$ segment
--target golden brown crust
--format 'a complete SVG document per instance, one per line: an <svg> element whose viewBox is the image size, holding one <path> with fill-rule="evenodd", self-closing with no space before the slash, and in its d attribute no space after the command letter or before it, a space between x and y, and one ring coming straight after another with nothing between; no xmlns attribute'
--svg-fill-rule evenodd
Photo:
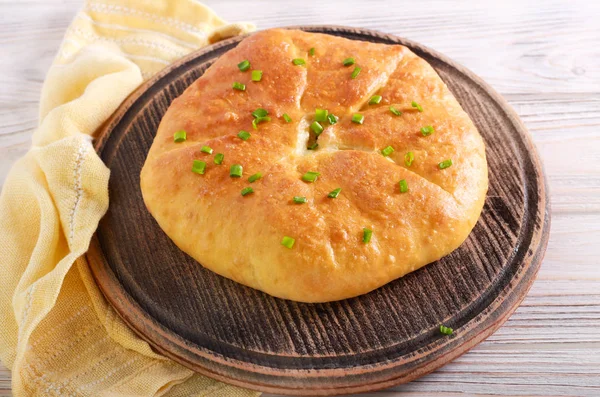
<svg viewBox="0 0 600 397"><path fill-rule="evenodd" d="M179 247L208 268L224 276L279 297L308 302L330 301L361 295L443 256L457 248L466 238L480 215L487 189L487 169L484 144L476 128L431 66L403 46L388 46L292 30L271 30L255 33L219 59L170 106L161 123L141 175L141 187L146 205L161 227ZM315 108L327 109L341 118L337 124L327 127L318 139L318 151L306 150ZM251 82L249 71L241 73L236 64L245 59L264 74L261 82ZM251 111L264 107L273 119L253 131ZM354 66L344 67L341 61L351 55L362 69L357 79L349 78ZM204 176L190 172L194 159L208 162ZM230 165L238 163L244 166L244 178L230 178ZM322 173L314 184L302 181L300 177L308 170ZM187 142L174 143L173 134L181 128L187 131ZM280 245L284 235L297 239L292 250ZM374 230L371 242L364 245L362 237L364 227ZM351 115L357 111L365 116L364 124L351 123ZM410 167L405 166L404 155L411 150L416 158ZM381 155L380 150L390 144L396 151L388 158ZM244 142L235 135L241 130L252 132L252 137ZM375 92L384 98L378 105L366 104ZM398 183L402 178L408 182L409 192L400 194ZM419 129L430 124L436 131L425 138ZM246 92L232 90L234 80L246 84ZM246 178L259 171L264 178L252 184ZM335 199L327 198L328 193L339 186L343 192ZM308 204L293 204L293 196L307 196ZM442 171L437 163L450 158L454 164ZM213 162L215 152L226 155L222 165ZM240 191L251 185L256 192L243 198ZM388 110L391 103L404 113L396 117ZM292 65L293 58L305 58L306 67ZM205 144L215 150L211 156L199 150ZM420 113L410 106L416 100L425 110ZM286 124L281 116L286 112L294 121ZM314 46L316 56L306 54Z"/></svg>

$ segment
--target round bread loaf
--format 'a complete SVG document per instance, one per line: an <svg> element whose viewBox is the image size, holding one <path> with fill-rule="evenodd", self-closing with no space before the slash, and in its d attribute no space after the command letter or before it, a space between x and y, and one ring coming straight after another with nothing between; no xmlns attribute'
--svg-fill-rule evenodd
<svg viewBox="0 0 600 397"><path fill-rule="evenodd" d="M481 213L488 184L484 143L474 125L432 67L405 47L355 41L328 35L276 29L254 33L220 58L171 105L164 116L141 173L141 188L146 206L166 234L183 250L208 269L238 282L281 298L307 302L326 302L364 294L440 258L456 249L467 237Z"/></svg>

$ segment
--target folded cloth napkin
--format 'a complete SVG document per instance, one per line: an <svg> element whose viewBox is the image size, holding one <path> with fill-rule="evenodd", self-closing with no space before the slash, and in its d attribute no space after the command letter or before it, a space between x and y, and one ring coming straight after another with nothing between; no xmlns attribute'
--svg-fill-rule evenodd
<svg viewBox="0 0 600 397"><path fill-rule="evenodd" d="M125 325L106 302L91 276L84 254L100 219L108 208L108 185L109 171L96 154L92 145L94 134L127 96L146 79L176 59L211 42L251 30L251 25L227 24L206 7L195 0L89 0L71 24L43 87L40 109L40 125L33 135L31 150L14 165L7 178L0 197L0 358L11 370L14 396L249 396L257 393L224 384L197 374L157 354Z"/></svg>

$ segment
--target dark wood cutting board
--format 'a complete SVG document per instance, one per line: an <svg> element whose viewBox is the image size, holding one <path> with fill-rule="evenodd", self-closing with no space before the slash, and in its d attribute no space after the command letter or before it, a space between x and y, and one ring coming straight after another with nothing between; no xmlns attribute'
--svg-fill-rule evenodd
<svg viewBox="0 0 600 397"><path fill-rule="evenodd" d="M101 222L87 257L101 290L123 319L158 351L196 371L233 384L269 392L289 394L328 395L374 390L413 380L449 362L489 336L511 315L528 291L539 268L547 244L550 216L543 169L526 129L509 105L476 75L438 53L411 41L363 29L320 26L300 28L371 42L405 44L434 67L473 120L486 142L490 187L481 218L464 245L442 259L361 297L323 304L305 304L275 298L212 273L177 248L156 223L143 204L138 176L162 117L172 102L222 54L237 45L243 37L226 40L187 56L148 81L126 101L107 124L95 147L110 170L110 209ZM456 329L452 337L439 334L440 323Z"/></svg>

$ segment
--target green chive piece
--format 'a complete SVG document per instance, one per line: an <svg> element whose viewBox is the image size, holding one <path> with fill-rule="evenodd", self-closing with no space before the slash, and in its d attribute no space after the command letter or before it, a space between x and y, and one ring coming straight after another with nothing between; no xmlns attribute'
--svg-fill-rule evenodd
<svg viewBox="0 0 600 397"><path fill-rule="evenodd" d="M355 59L353 57L349 57L349 58L344 59L342 63L343 63L344 66L350 66L354 64L355 63Z"/></svg>
<svg viewBox="0 0 600 397"><path fill-rule="evenodd" d="M439 168L441 169L445 169L451 167L453 163L451 159L447 159L439 163Z"/></svg>
<svg viewBox="0 0 600 397"><path fill-rule="evenodd" d="M192 168L192 172L199 174L204 174L205 172L206 166L206 162L198 160L194 160L193 163Z"/></svg>
<svg viewBox="0 0 600 397"><path fill-rule="evenodd" d="M248 60L244 60L237 65L240 70L243 71L247 71L250 67L251 66L249 61Z"/></svg>
<svg viewBox="0 0 600 397"><path fill-rule="evenodd" d="M362 114L354 113L352 117L352 122L359 124L363 124L364 120L364 116Z"/></svg>
<svg viewBox="0 0 600 397"><path fill-rule="evenodd" d="M297 59L293 59L292 62L295 65L300 66L304 66L306 63L304 59L300 58L295 58Z"/></svg>
<svg viewBox="0 0 600 397"><path fill-rule="evenodd" d="M259 82L262 80L262 76L263 74L262 70L252 70L251 75L251 80L255 82Z"/></svg>
<svg viewBox="0 0 600 397"><path fill-rule="evenodd" d="M307 182L315 182L320 174L319 172L309 171L302 176L302 180L306 181Z"/></svg>
<svg viewBox="0 0 600 397"><path fill-rule="evenodd" d="M332 125L336 124L338 122L339 118L333 114L329 114L327 117L329 124Z"/></svg>
<svg viewBox="0 0 600 397"><path fill-rule="evenodd" d="M201 148L201 152L209 154L212 154L213 153L213 149L211 147L207 146L202 146Z"/></svg>
<svg viewBox="0 0 600 397"><path fill-rule="evenodd" d="M220 153L217 153L214 158L214 163L218 165L221 165L223 161L224 157L224 154Z"/></svg>
<svg viewBox="0 0 600 397"><path fill-rule="evenodd" d="M329 110L323 109L316 109L315 112L315 120L319 122L325 122L327 121L328 111Z"/></svg>
<svg viewBox="0 0 600 397"><path fill-rule="evenodd" d="M423 108L415 101L412 101L411 104L412 107L417 109L419 112L423 112Z"/></svg>
<svg viewBox="0 0 600 397"><path fill-rule="evenodd" d="M243 174L243 167L239 164L232 164L230 168L230 177L240 178Z"/></svg>
<svg viewBox="0 0 600 397"><path fill-rule="evenodd" d="M306 148L309 150L316 150L318 146L318 144L319 143L315 142Z"/></svg>
<svg viewBox="0 0 600 397"><path fill-rule="evenodd" d="M391 113L397 116L403 115L402 114L402 112L397 109L393 106L390 106L389 109Z"/></svg>
<svg viewBox="0 0 600 397"><path fill-rule="evenodd" d="M252 135L248 132L244 130L241 130L237 135L238 137L244 141L248 140L251 136Z"/></svg>
<svg viewBox="0 0 600 397"><path fill-rule="evenodd" d="M356 79L357 77L360 73L362 69L359 67L355 67L351 75L352 80L353 79Z"/></svg>
<svg viewBox="0 0 600 397"><path fill-rule="evenodd" d="M405 154L404 161L406 166L409 167L411 166L414 160L414 153L411 151L410 151Z"/></svg>
<svg viewBox="0 0 600 397"><path fill-rule="evenodd" d="M292 249L295 243L295 239L291 237L285 236L284 236L281 242L281 244L289 249Z"/></svg>
<svg viewBox="0 0 600 397"><path fill-rule="evenodd" d="M264 117L268 115L268 111L262 108L259 108L257 109L251 113L254 118Z"/></svg>
<svg viewBox="0 0 600 397"><path fill-rule="evenodd" d="M313 47L309 49L308 54L310 56L314 56L315 54L315 48Z"/></svg>
<svg viewBox="0 0 600 397"><path fill-rule="evenodd" d="M382 155L386 157L387 157L394 152L394 148L392 146L388 146L381 150Z"/></svg>
<svg viewBox="0 0 600 397"><path fill-rule="evenodd" d="M243 189L242 188L241 194L242 196L246 196L246 195L254 193L254 191L252 187L247 187Z"/></svg>
<svg viewBox="0 0 600 397"><path fill-rule="evenodd" d="M233 89L241 91L245 91L246 87L245 84L237 82L234 82L232 86L233 86Z"/></svg>
<svg viewBox="0 0 600 397"><path fill-rule="evenodd" d="M434 128L431 126L425 126L420 129L422 130L420 130L423 136L428 136L434 133Z"/></svg>
<svg viewBox="0 0 600 397"><path fill-rule="evenodd" d="M439 327L440 333L441 333L445 335L452 335L453 333L453 329L445 326L444 325L440 325L440 329Z"/></svg>
<svg viewBox="0 0 600 397"><path fill-rule="evenodd" d="M261 171L250 176L248 179L249 182L252 183L262 178L262 175Z"/></svg>
<svg viewBox="0 0 600 397"><path fill-rule="evenodd" d="M341 188L337 188L335 189L329 193L327 197L330 198L337 198L339 195L342 189Z"/></svg>
<svg viewBox="0 0 600 397"><path fill-rule="evenodd" d="M186 141L187 137L186 131L184 130L179 130L181 131L177 131L174 135L174 142L178 143Z"/></svg>
<svg viewBox="0 0 600 397"><path fill-rule="evenodd" d="M259 117L255 118L252 122L252 125L254 129L258 130L258 124L262 122L266 122L271 121L271 118L267 116L263 117Z"/></svg>
<svg viewBox="0 0 600 397"><path fill-rule="evenodd" d="M369 105L379 104L381 102L382 98L383 97L379 95L375 95L371 97L368 103L369 103Z"/></svg>
<svg viewBox="0 0 600 397"><path fill-rule="evenodd" d="M285 112L282 116L286 123L288 123L292 122L292 120L290 116L286 113Z"/></svg>
<svg viewBox="0 0 600 397"><path fill-rule="evenodd" d="M372 230L371 230L367 228L363 228L363 243L368 243L371 241L372 233L373 233Z"/></svg>
<svg viewBox="0 0 600 397"><path fill-rule="evenodd" d="M322 133L324 129L322 125L317 121L314 121L310 126L310 128L314 131L317 136L321 134Z"/></svg>
<svg viewBox="0 0 600 397"><path fill-rule="evenodd" d="M406 180L404 179L403 179L399 181L399 186L401 194L402 193L406 193L408 190L408 185Z"/></svg>
<svg viewBox="0 0 600 397"><path fill-rule="evenodd" d="M294 196L293 198L293 202L297 204L302 204L307 202L307 198L302 196Z"/></svg>

